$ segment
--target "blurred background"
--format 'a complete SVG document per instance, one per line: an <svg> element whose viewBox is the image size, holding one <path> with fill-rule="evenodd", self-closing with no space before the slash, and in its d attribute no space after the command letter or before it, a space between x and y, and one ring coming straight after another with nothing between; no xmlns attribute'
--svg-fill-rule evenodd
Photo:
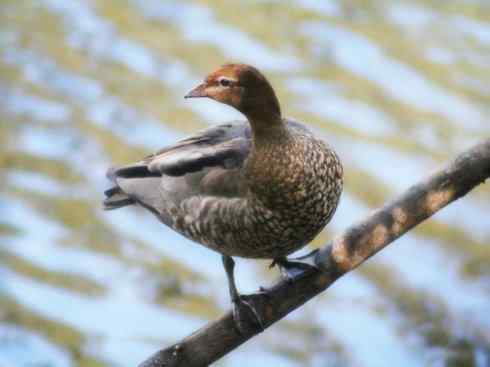
<svg viewBox="0 0 490 367"><path fill-rule="evenodd" d="M324 245L331 237L473 144L490 136L490 4L487 0L447 1L417 0L276 1L50 0L2 0L0 9L0 367L134 366L157 350L191 333L230 308L225 276L219 255L190 242L160 224L151 214L133 207L105 213L101 209L107 167L132 161L201 128L241 116L229 108L208 100L184 100L182 96L214 68L230 60L254 64L266 74L276 88L285 115L302 121L336 148L346 168L345 190L334 220L311 246ZM449 207L334 284L329 290L223 359L216 366L490 366L490 188L488 183ZM238 288L249 293L279 277L276 270L267 270L268 262L239 260L237 270Z"/></svg>

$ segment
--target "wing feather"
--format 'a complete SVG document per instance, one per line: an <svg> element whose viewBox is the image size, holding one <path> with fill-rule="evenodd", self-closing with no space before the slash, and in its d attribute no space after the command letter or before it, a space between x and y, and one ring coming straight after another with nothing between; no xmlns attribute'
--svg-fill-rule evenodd
<svg viewBox="0 0 490 367"><path fill-rule="evenodd" d="M167 202L178 203L193 196L219 196L231 198L243 197L247 191L246 183L241 169L250 151L251 145L251 129L248 123L244 121L235 121L209 128L162 149L138 162L124 166L110 169L107 174L119 189L117 193L123 192L127 197L159 212L163 212ZM306 132L303 126L291 120L287 120L288 127ZM115 195L116 191L108 190L108 199ZM118 203L125 204L131 202L117 199Z"/></svg>
<svg viewBox="0 0 490 367"><path fill-rule="evenodd" d="M248 155L250 148L250 128L246 122L232 122L204 130L190 137L184 139L171 146L166 147L136 163L113 169L108 172L108 177L112 179L117 177L124 178L158 177L163 175L174 176L179 176L200 171L210 167L220 167L228 169L240 167Z"/></svg>

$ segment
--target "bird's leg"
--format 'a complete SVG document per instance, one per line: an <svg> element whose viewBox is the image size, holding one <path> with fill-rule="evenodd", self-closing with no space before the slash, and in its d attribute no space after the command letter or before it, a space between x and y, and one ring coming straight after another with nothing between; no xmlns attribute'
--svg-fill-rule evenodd
<svg viewBox="0 0 490 367"><path fill-rule="evenodd" d="M233 316L239 332L245 329L242 321L248 316L248 320L252 316L254 322L263 332L264 328L264 324L261 316L252 303L252 295L248 296L239 294L236 286L234 274L234 269L235 263L231 256L222 255L222 260L226 273L228 282L230 297L233 303Z"/></svg>
<svg viewBox="0 0 490 367"><path fill-rule="evenodd" d="M303 256L291 259L291 260L286 257L275 258L272 262L270 266L271 268L277 265L279 268L282 277L286 280L291 283L298 277L306 270L312 268L320 270L315 261L315 257L318 250L317 248L311 252Z"/></svg>

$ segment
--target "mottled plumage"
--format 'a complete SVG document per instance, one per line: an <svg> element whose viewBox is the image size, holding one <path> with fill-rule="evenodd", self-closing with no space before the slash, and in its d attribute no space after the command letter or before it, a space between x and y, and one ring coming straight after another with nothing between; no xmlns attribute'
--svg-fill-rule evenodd
<svg viewBox="0 0 490 367"><path fill-rule="evenodd" d="M317 138L299 123L282 118L278 101L270 84L254 67L238 64L224 66L208 76L205 82L189 93L187 97L208 97L235 107L247 117L246 123L237 121L210 128L159 151L134 164L111 170L108 175L116 186L106 192L105 208L110 209L136 203L152 211L162 222L189 238L226 256L280 259L309 243L328 222L336 209L342 190L342 167L334 151L325 143Z"/></svg>
<svg viewBox="0 0 490 367"><path fill-rule="evenodd" d="M250 128L246 122L235 122L211 128L148 157L140 162L111 171L110 177L127 196L119 198L116 202L126 205L129 198L154 212L164 223L191 239L223 254L251 258L273 258L285 256L309 243L327 223L335 210L342 188L342 168L336 155L323 141L317 139L297 122L287 121L285 136L262 145L250 152L252 145ZM112 209L114 198L106 199L106 208Z"/></svg>

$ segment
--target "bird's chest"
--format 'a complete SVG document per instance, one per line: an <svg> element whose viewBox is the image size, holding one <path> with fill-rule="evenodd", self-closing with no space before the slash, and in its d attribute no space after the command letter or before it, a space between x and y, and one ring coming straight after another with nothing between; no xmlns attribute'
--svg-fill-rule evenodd
<svg viewBox="0 0 490 367"><path fill-rule="evenodd" d="M313 226L327 216L329 209L327 203L331 178L328 170L326 157L328 153L321 144L314 141L305 141L300 139L279 147L275 146L266 147L256 155L252 155L249 164L247 174L251 194L278 217L292 226L304 227Z"/></svg>
<svg viewBox="0 0 490 367"><path fill-rule="evenodd" d="M277 147L271 146L263 147L258 151L251 154L247 166L246 176L250 192L264 204L271 209L277 210L284 206L294 205L299 200L301 200L304 192L305 176L307 169L304 160L304 152L296 147L290 145ZM294 149L296 154L291 154Z"/></svg>

